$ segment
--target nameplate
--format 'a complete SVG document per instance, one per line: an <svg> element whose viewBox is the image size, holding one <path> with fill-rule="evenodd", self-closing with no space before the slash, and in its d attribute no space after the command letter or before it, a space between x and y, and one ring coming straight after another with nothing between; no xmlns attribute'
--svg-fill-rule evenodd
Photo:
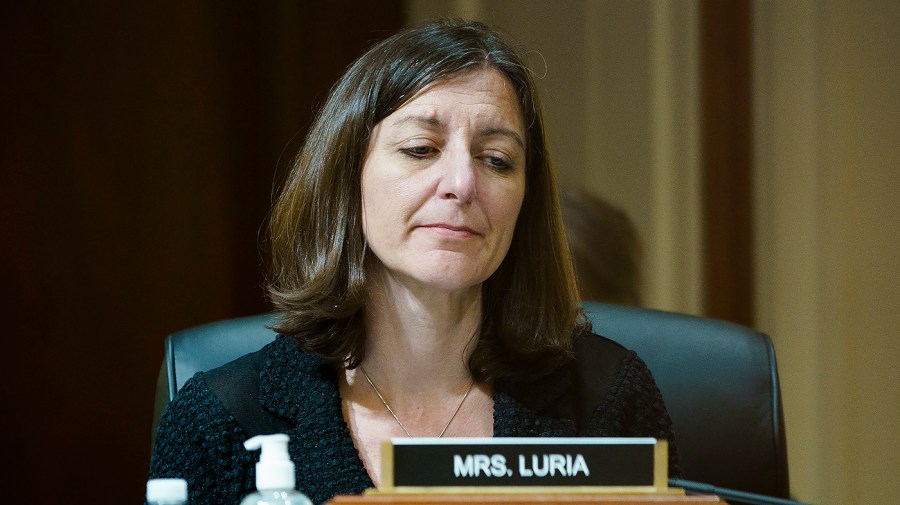
<svg viewBox="0 0 900 505"><path fill-rule="evenodd" d="M500 492L539 489L543 492L556 488L569 490L579 488L593 492L605 490L613 492L668 492L668 449L666 441L646 438L413 438L409 439L393 439L384 443L382 453L382 483L378 492L421 492L432 489L440 492L495 489Z"/></svg>

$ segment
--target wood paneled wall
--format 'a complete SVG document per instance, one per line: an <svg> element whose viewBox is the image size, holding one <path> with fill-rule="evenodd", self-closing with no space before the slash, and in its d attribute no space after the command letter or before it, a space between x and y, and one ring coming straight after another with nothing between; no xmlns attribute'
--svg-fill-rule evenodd
<svg viewBox="0 0 900 505"><path fill-rule="evenodd" d="M296 152L317 104L346 66L368 46L403 25L403 2L193 2L172 4L104 2L61 2L19 3L4 9L0 104L3 120L0 183L0 280L6 354L3 376L7 390L4 429L12 485L4 489L9 502L40 496L39 502L140 503L147 475L153 395L166 333L207 321L268 310L263 291L258 243L278 166L284 167Z"/></svg>
<svg viewBox="0 0 900 505"><path fill-rule="evenodd" d="M752 10L750 0L727 1L705 0L700 3L701 99L702 131L701 149L704 238L704 315L754 326L754 242L752 76Z"/></svg>

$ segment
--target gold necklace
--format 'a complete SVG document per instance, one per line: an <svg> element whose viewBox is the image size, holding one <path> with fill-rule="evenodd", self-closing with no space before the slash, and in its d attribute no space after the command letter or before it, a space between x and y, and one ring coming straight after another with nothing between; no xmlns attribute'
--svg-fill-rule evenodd
<svg viewBox="0 0 900 505"><path fill-rule="evenodd" d="M404 431L408 437L413 438L413 436L410 432L400 420L388 403L386 401L365 370L360 365L360 369L370 385L382 403L397 423ZM473 388L475 382L474 378L463 397L437 438L441 438L444 434L458 413L469 394Z"/></svg>

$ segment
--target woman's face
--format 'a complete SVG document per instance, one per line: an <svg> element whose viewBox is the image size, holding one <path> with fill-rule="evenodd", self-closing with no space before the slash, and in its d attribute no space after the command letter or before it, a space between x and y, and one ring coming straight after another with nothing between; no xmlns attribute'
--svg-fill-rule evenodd
<svg viewBox="0 0 900 505"><path fill-rule="evenodd" d="M377 125L372 132L361 176L363 227L368 247L380 261L387 274L401 282L421 284L431 289L450 291L470 288L483 282L496 270L508 251L525 191L525 132L522 116L512 84L496 69L480 69L460 74L432 84Z"/></svg>

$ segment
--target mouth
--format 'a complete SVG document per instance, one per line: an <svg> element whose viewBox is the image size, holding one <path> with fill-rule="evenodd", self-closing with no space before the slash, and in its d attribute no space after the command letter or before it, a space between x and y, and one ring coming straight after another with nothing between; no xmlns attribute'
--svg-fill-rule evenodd
<svg viewBox="0 0 900 505"><path fill-rule="evenodd" d="M466 226L460 226L443 223L433 223L420 226L422 228L436 233L443 236L452 237L465 237L480 236L481 234L475 230Z"/></svg>

